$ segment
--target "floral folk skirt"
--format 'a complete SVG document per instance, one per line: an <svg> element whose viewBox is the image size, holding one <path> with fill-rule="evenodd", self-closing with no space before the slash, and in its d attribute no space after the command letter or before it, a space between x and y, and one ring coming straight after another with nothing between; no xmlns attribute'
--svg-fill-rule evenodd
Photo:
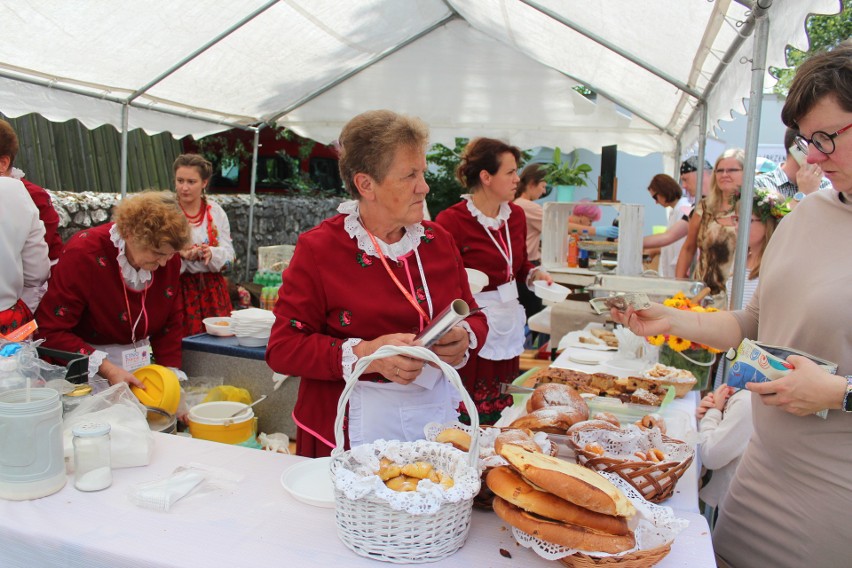
<svg viewBox="0 0 852 568"><path fill-rule="evenodd" d="M232 309L232 305L224 276L220 273L183 273L180 278L184 307L184 337L200 333L204 331L203 319L208 317L225 316L230 316Z"/></svg>
<svg viewBox="0 0 852 568"><path fill-rule="evenodd" d="M519 357L503 360L489 360L477 356L471 358L465 366L459 372L465 387L476 406L478 412L481 425L492 425L500 418L503 409L512 405L513 399L511 395L500 393L501 384L513 382L517 378L519 371ZM459 407L460 421L466 424L470 423L468 412L463 403Z"/></svg>

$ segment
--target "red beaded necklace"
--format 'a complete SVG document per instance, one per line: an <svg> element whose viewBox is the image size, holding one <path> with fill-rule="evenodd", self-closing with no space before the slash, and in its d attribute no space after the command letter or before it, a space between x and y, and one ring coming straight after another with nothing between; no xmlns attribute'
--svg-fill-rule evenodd
<svg viewBox="0 0 852 568"><path fill-rule="evenodd" d="M201 205L197 214L193 215L188 214L186 210L179 201L179 205L182 211L187 219L192 225L196 226L200 226L204 219L206 212L207 214L206 200L202 199L201 201Z"/></svg>

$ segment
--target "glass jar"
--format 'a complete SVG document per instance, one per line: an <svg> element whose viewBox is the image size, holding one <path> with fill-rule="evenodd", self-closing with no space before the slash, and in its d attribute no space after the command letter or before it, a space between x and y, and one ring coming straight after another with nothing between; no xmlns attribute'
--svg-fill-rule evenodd
<svg viewBox="0 0 852 568"><path fill-rule="evenodd" d="M112 477L110 451L110 425L106 423L86 422L72 428L74 453L75 481L75 487L82 491L96 491L104 489L110 486L112 482Z"/></svg>
<svg viewBox="0 0 852 568"><path fill-rule="evenodd" d="M82 384L77 386L74 390L64 394L62 397L63 415L66 415L75 409L85 400L92 395L92 387L86 384Z"/></svg>

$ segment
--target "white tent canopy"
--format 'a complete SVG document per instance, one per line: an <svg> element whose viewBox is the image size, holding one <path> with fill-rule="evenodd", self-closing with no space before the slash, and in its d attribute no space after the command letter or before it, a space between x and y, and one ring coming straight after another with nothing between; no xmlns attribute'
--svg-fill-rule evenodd
<svg viewBox="0 0 852 568"><path fill-rule="evenodd" d="M107 123L123 129L123 109L128 105L126 128L199 137L237 125L248 126L274 122L322 142L333 141L348 118L368 108L388 108L420 116L432 127L432 140L451 144L455 136L485 135L502 138L525 148L538 145L595 148L609 143L638 156L660 151L674 160L679 140L689 144L697 138L697 104L705 99L709 128L735 111L743 112L743 99L749 95L751 39L737 34L748 27L749 9L734 0L356 0L124 0L73 2L62 0L3 0L4 48L0 58L0 111L13 117L34 111L56 122L76 118L91 128ZM768 65L784 66L784 45L808 48L803 22L809 13L837 13L840 0L761 0L769 9ZM595 103L571 89L579 82L599 93Z"/></svg>

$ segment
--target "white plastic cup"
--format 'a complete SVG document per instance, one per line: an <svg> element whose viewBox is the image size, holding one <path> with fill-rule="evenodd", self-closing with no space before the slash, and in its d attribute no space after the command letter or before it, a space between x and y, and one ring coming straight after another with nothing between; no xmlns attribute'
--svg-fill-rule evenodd
<svg viewBox="0 0 852 568"><path fill-rule="evenodd" d="M62 406L59 392L48 388L12 390L0 393L0 447L0 499L21 500L35 499L55 493L64 487L66 480L62 432Z"/></svg>

